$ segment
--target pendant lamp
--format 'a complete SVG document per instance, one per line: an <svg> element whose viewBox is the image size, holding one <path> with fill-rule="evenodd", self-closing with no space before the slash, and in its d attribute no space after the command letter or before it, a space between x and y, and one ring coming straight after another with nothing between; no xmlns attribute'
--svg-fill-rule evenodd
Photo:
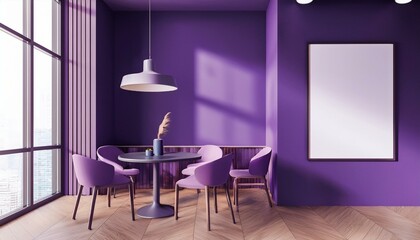
<svg viewBox="0 0 420 240"><path fill-rule="evenodd" d="M125 90L143 92L164 92L177 90L177 87L175 81L172 76L163 74L153 71L153 67L151 55L151 0L149 0L149 58L144 60L143 65L143 72L130 74L123 76L122 81L120 87Z"/></svg>
<svg viewBox="0 0 420 240"><path fill-rule="evenodd" d="M295 0L300 4L308 4L312 2L314 0Z"/></svg>
<svg viewBox="0 0 420 240"><path fill-rule="evenodd" d="M406 4L412 1L410 0L395 0L396 3L401 4Z"/></svg>

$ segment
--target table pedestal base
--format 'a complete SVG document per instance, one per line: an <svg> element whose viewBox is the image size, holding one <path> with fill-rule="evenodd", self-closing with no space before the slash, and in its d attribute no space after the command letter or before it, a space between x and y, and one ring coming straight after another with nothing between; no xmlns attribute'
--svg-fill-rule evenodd
<svg viewBox="0 0 420 240"><path fill-rule="evenodd" d="M169 205L165 205L156 203L153 203L153 204L145 206L137 210L137 214L139 217L146 218L159 218L173 216L174 214L174 209L173 207Z"/></svg>

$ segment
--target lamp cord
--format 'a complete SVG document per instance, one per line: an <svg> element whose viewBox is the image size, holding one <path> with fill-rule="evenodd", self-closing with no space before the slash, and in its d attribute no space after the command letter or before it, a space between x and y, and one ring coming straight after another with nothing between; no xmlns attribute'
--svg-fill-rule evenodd
<svg viewBox="0 0 420 240"><path fill-rule="evenodd" d="M149 59L151 59L151 0L149 0Z"/></svg>

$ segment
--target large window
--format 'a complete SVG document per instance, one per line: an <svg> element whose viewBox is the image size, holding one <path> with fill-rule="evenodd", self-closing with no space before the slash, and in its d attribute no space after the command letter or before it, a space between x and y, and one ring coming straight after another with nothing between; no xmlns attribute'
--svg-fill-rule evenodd
<svg viewBox="0 0 420 240"><path fill-rule="evenodd" d="M61 78L61 28L61 5L59 0L0 0L0 220L46 199L60 192L61 134L60 130L61 114L61 88L60 84Z"/></svg>

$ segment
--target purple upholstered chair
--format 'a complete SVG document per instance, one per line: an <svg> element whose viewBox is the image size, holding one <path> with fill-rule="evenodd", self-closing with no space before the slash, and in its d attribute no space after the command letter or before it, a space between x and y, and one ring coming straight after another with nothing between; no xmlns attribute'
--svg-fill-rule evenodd
<svg viewBox="0 0 420 240"><path fill-rule="evenodd" d="M201 159L196 163L190 164L186 167L188 168L183 169L181 173L188 176L193 175L196 168L208 162L213 161L222 157L223 156L223 152L221 148L215 145L203 145L197 153L201 155ZM213 193L215 200L214 202L216 214L218 210L217 205L217 187L213 187ZM197 189L197 193L199 193L201 189Z"/></svg>
<svg viewBox="0 0 420 240"><path fill-rule="evenodd" d="M236 224L234 215L228 187L227 182L229 176L229 172L231 164L233 158L233 154L228 154L218 159L204 164L197 167L194 174L184 179L177 181L175 187L175 219L178 219L179 190L179 188L201 189L205 189L206 202L207 224L208 229L210 232L210 207L209 188L224 185L226 194L226 198L231 212L233 223Z"/></svg>
<svg viewBox="0 0 420 240"><path fill-rule="evenodd" d="M88 225L88 229L91 230L96 198L99 187L107 187L107 188L118 185L128 185L129 190L130 194L130 199L132 216L132 220L135 220L134 212L133 193L132 185L130 179L122 175L116 174L113 167L105 163L76 154L73 154L73 160L74 168L76 177L80 185L75 207L73 214L73 219L75 219L83 188L86 187L93 188L93 195ZM110 198L108 194L108 206Z"/></svg>
<svg viewBox="0 0 420 240"><path fill-rule="evenodd" d="M186 168L182 170L182 174L185 175L193 175L196 168L201 165L207 162L215 160L220 158L223 156L223 152L221 148L217 146L213 145L203 145L197 153L201 155L201 159L196 163L190 164Z"/></svg>
<svg viewBox="0 0 420 240"><path fill-rule="evenodd" d="M136 168L128 168L128 164L124 162L118 160L119 155L125 153L122 151L117 147L109 145L105 145L107 146L102 146L98 148L97 153L98 159L114 167L116 173L122 175L129 177L133 185L134 193L135 196L136 187L136 183L137 175L139 174L139 170ZM114 199L115 197L115 187L114 189Z"/></svg>
<svg viewBox="0 0 420 240"><path fill-rule="evenodd" d="M249 169L236 169L230 170L230 176L234 178L234 204L236 204L237 211L239 211L238 188L240 186L253 185L259 185L264 186L268 199L270 207L272 207L272 204L267 185L266 175L267 173L270 161L272 149L269 147L265 147L253 157L250 161L249 165ZM240 179L253 179L251 178L263 180L263 183L238 183Z"/></svg>

